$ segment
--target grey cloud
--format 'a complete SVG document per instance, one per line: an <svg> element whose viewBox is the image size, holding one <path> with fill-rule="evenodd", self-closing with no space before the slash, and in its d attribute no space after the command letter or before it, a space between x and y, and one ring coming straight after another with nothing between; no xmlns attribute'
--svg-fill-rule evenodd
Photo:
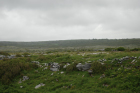
<svg viewBox="0 0 140 93"><path fill-rule="evenodd" d="M56 8L58 9L59 8L76 7L86 7L84 6L88 7L86 6L93 7L105 7L107 6L118 7L122 6L120 7L125 7L129 8L131 7L136 8L140 7L139 5L140 1L138 0L1 0L0 2L1 6L3 6L13 8L19 7L28 8L43 8L47 9L47 8L51 9Z"/></svg>
<svg viewBox="0 0 140 93"><path fill-rule="evenodd" d="M0 26L1 24L0 31L1 31L0 40L10 40L10 38L13 40L20 38L19 40L49 40L62 39L85 38L110 38L115 37L113 38L134 37L139 37L137 33L140 33L140 27L139 29L140 20L139 15L140 17L140 7L139 5L140 1L138 0L0 0ZM13 33L6 37L3 36L7 33ZM123 33L120 35L115 33L120 32ZM135 34L131 34L135 32ZM25 36L26 38L23 37ZM34 38L37 37L36 39Z"/></svg>

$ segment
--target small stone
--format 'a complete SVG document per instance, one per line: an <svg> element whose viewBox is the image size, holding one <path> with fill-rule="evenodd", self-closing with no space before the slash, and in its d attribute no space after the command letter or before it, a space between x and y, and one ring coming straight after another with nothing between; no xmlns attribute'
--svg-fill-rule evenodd
<svg viewBox="0 0 140 93"><path fill-rule="evenodd" d="M40 82L41 86L45 86L45 84L41 83Z"/></svg>
<svg viewBox="0 0 140 93"><path fill-rule="evenodd" d="M45 67L44 70L47 70L47 67Z"/></svg>
<svg viewBox="0 0 140 93"><path fill-rule="evenodd" d="M45 84L41 83L40 84L35 86L35 90L36 89L42 86L45 86Z"/></svg>
<svg viewBox="0 0 140 93"><path fill-rule="evenodd" d="M101 80L101 78L105 78L105 74L102 74L100 78Z"/></svg>
<svg viewBox="0 0 140 93"><path fill-rule="evenodd" d="M53 74L52 72L51 77Z"/></svg>
<svg viewBox="0 0 140 93"><path fill-rule="evenodd" d="M23 81L28 80L30 78L27 76L23 76Z"/></svg>
<svg viewBox="0 0 140 93"><path fill-rule="evenodd" d="M59 71L59 69L57 68L50 68L51 71Z"/></svg>
<svg viewBox="0 0 140 93"><path fill-rule="evenodd" d="M61 74L65 73L63 72L62 70Z"/></svg>
<svg viewBox="0 0 140 93"><path fill-rule="evenodd" d="M23 86L20 86L20 88L23 88Z"/></svg>
<svg viewBox="0 0 140 93"><path fill-rule="evenodd" d="M65 68L70 65L68 62L67 64L62 67Z"/></svg>
<svg viewBox="0 0 140 93"><path fill-rule="evenodd" d="M88 70L88 73L91 74L93 73L93 70Z"/></svg>

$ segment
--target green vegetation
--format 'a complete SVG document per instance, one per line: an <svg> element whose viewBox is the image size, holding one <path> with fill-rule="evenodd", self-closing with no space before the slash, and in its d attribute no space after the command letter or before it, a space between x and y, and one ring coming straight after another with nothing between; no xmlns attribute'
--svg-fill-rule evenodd
<svg viewBox="0 0 140 93"><path fill-rule="evenodd" d="M105 48L105 51L116 51L118 49L112 48Z"/></svg>
<svg viewBox="0 0 140 93"><path fill-rule="evenodd" d="M106 69L106 65L102 65L101 63L97 62L93 62L91 66L91 70L92 69L94 74L103 74L104 73Z"/></svg>
<svg viewBox="0 0 140 93"><path fill-rule="evenodd" d="M140 45L140 40L139 38L137 39L88 39L72 40L66 40L52 41L48 41L32 42L7 42L9 41L5 42L1 41L0 43L0 47L5 47L5 48L9 46L12 46L9 48L31 48L29 49L36 48L59 48L74 47L85 47L100 46L110 46L108 47L112 46L114 47L118 46L117 47L121 46L130 47L130 46L139 47ZM27 49L26 51L28 51Z"/></svg>
<svg viewBox="0 0 140 93"><path fill-rule="evenodd" d="M118 47L117 50L120 51L125 51L125 48L123 47Z"/></svg>
<svg viewBox="0 0 140 93"><path fill-rule="evenodd" d="M10 55L10 54L6 52L0 51L0 55L5 55L6 56Z"/></svg>
<svg viewBox="0 0 140 93"><path fill-rule="evenodd" d="M1 92L8 93L85 93L88 92L88 93L139 93L139 90L140 90L140 51L137 51L137 48L133 50L130 50L128 51L124 47L115 48L117 50L117 49L120 48L120 49L125 49L125 50L122 51L121 50L118 51L114 51L114 48L108 48L109 50L106 50L107 52L104 51L102 52L97 51L90 51L88 50L86 51L86 50L83 51L82 49L81 51L51 51L50 49L49 52L44 51L44 52L36 53L37 52L33 53L24 52L24 53L21 52L21 53L16 53L16 58L13 59L2 59L2 60L0 60L0 90ZM89 74L88 71L80 71L76 68L76 66L79 63L85 64L85 61L86 63L91 63L91 67L90 70L92 70L93 72L92 74ZM49 70L50 66L46 66L45 63L55 62L60 64L60 70L55 72ZM22 81L22 83L19 83L20 79L22 79L23 78L23 76L28 76L30 80ZM44 86L39 87L38 89L35 89L35 86L41 83L46 84ZM40 62L40 64L31 63L32 61L39 61ZM66 68L63 68L64 65L66 65L68 62L70 65L67 66ZM21 56L22 53L24 55L24 57ZM47 67L47 69L44 69L45 67ZM105 75L105 76L101 77L102 75ZM6 54L2 52L3 54ZM61 73L61 72L64 72L64 73ZM13 55L14 53L12 53ZM29 57L28 55L30 55ZM113 52L112 49L113 49Z"/></svg>
<svg viewBox="0 0 140 93"><path fill-rule="evenodd" d="M20 54L16 54L16 57L22 57L22 55Z"/></svg>
<svg viewBox="0 0 140 93"><path fill-rule="evenodd" d="M2 84L9 84L13 79L15 77L22 74L20 73L25 70L27 71L32 69L33 68L37 68L37 65L36 64L32 64L28 62L25 61L28 61L24 58L25 59L8 59L0 60L0 77L1 79L0 80Z"/></svg>
<svg viewBox="0 0 140 93"><path fill-rule="evenodd" d="M135 49L131 49L131 51L140 51L140 48L133 48Z"/></svg>

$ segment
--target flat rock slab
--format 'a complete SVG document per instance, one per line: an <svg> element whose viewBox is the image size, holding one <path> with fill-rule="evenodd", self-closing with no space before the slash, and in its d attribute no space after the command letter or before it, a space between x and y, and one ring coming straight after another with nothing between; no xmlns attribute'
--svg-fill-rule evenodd
<svg viewBox="0 0 140 93"><path fill-rule="evenodd" d="M41 83L40 84L35 86L35 89L37 89L42 86L45 86L45 84Z"/></svg>
<svg viewBox="0 0 140 93"><path fill-rule="evenodd" d="M59 71L59 69L57 68L50 68L51 71Z"/></svg>
<svg viewBox="0 0 140 93"><path fill-rule="evenodd" d="M91 65L90 63L87 63L83 65L83 64L80 63L76 65L77 69L80 70L85 71L90 69Z"/></svg>

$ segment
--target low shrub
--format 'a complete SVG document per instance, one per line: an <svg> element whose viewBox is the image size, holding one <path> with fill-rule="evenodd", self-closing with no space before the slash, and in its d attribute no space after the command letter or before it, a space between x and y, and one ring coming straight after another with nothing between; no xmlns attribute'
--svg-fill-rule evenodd
<svg viewBox="0 0 140 93"><path fill-rule="evenodd" d="M22 57L22 55L20 54L16 54L16 57Z"/></svg>
<svg viewBox="0 0 140 93"><path fill-rule="evenodd" d="M63 68L65 64L62 64L61 62L60 66L60 70L65 71L66 69L67 68Z"/></svg>
<svg viewBox="0 0 140 93"><path fill-rule="evenodd" d="M45 61L46 59L47 58L43 55L40 55L37 60L41 61Z"/></svg>
<svg viewBox="0 0 140 93"><path fill-rule="evenodd" d="M3 84L9 84L14 78L15 77L18 75L20 75L21 72L25 70L29 70L33 68L37 68L38 66L35 64L24 62L18 62L17 59L13 59L13 60L2 61L1 59L0 64L0 80L2 83Z"/></svg>
<svg viewBox="0 0 140 93"><path fill-rule="evenodd" d="M77 71L76 65L79 63L74 63L66 67L66 71L68 72L73 71Z"/></svg>
<svg viewBox="0 0 140 93"><path fill-rule="evenodd" d="M101 82L98 83L98 84L100 87L105 86L107 87L108 86L111 84L111 80L108 78L103 79Z"/></svg>
<svg viewBox="0 0 140 93"><path fill-rule="evenodd" d="M123 47L118 47L117 50L120 51L124 51L127 50Z"/></svg>
<svg viewBox="0 0 140 93"><path fill-rule="evenodd" d="M91 69L92 69L94 74L97 74L104 73L106 69L106 66L101 64L102 63L97 62L93 62L91 65Z"/></svg>
<svg viewBox="0 0 140 93"><path fill-rule="evenodd" d="M26 57L31 54L28 53L26 52L22 54L25 56L23 57Z"/></svg>
<svg viewBox="0 0 140 93"><path fill-rule="evenodd" d="M105 51L116 51L116 49L114 48L105 48Z"/></svg>
<svg viewBox="0 0 140 93"><path fill-rule="evenodd" d="M10 54L6 52L0 51L0 55L5 55L6 56L10 55Z"/></svg>
<svg viewBox="0 0 140 93"><path fill-rule="evenodd" d="M140 51L140 48L133 48L135 49L130 49L130 51Z"/></svg>

